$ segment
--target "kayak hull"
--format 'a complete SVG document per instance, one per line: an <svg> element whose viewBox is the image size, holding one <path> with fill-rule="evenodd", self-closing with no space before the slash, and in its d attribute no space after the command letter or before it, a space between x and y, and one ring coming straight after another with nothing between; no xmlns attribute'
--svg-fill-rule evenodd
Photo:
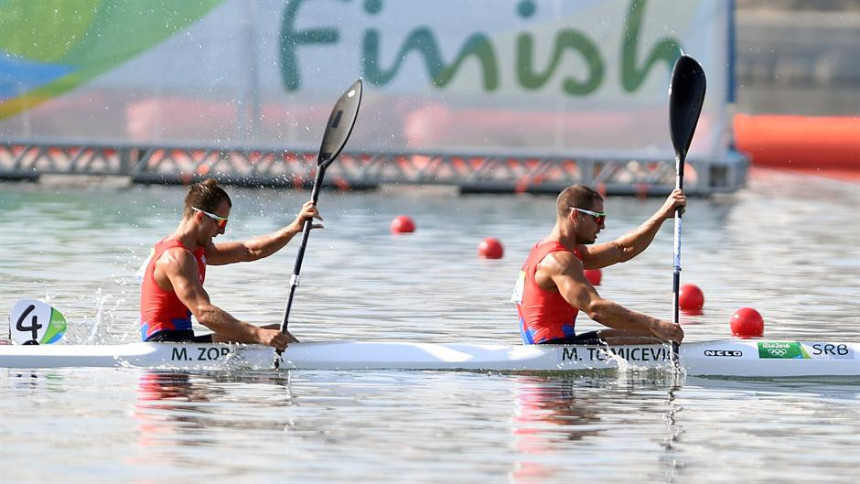
<svg viewBox="0 0 860 484"><path fill-rule="evenodd" d="M670 345L603 346L454 344L337 341L293 344L285 350L279 365L281 369L310 370L416 370L526 372L569 372L612 369L674 368ZM274 368L275 353L272 348L256 345L173 343L133 343L118 345L0 345L0 368L126 367L206 370L252 369L267 370ZM813 342L745 340L718 340L683 344L680 348L680 364L683 372L692 376L763 377L860 376L860 344L845 342Z"/></svg>

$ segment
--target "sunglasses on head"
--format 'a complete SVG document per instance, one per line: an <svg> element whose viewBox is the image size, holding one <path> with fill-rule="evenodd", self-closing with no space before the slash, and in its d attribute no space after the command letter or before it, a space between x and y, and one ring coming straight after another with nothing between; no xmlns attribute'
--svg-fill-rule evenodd
<svg viewBox="0 0 860 484"><path fill-rule="evenodd" d="M201 209L194 207L190 207L196 212L200 212L214 221L220 230L224 230L228 222L228 218L219 216L205 211Z"/></svg>
<svg viewBox="0 0 860 484"><path fill-rule="evenodd" d="M592 216L597 224L600 225L604 223L607 216L606 212L596 212L589 210L573 207L569 207L569 209L586 214Z"/></svg>

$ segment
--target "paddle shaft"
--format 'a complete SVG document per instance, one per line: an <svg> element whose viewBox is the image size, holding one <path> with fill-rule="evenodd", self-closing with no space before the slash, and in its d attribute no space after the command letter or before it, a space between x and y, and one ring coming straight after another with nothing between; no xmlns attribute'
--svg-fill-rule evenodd
<svg viewBox="0 0 860 484"><path fill-rule="evenodd" d="M675 209L674 224L673 264L673 322L678 325L680 312L679 299L681 264L681 242L682 218L681 207ZM678 153L676 156L676 189L683 189L683 179L685 159L685 153Z"/></svg>
<svg viewBox="0 0 860 484"><path fill-rule="evenodd" d="M680 207L675 210L674 223L673 266L673 324L680 324L680 311L679 298L680 284L681 262L681 245L682 215ZM676 189L683 189L683 181L685 157L685 152L676 153ZM677 368L680 365L679 356L680 347L678 343L672 342L672 359Z"/></svg>
<svg viewBox="0 0 860 484"><path fill-rule="evenodd" d="M313 219L307 219L304 223L301 243L298 250L293 272L291 277L288 301L285 309L280 330L285 333L287 330L291 308L294 298L296 289L299 283L299 277L309 236L313 223ZM318 164L319 165L312 189L312 201L315 205L318 200L320 190L328 162ZM282 353L278 351L279 356Z"/></svg>

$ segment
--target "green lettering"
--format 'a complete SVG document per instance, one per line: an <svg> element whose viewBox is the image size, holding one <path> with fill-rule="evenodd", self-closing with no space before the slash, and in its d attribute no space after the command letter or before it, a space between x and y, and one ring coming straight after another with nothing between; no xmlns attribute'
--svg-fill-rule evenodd
<svg viewBox="0 0 860 484"><path fill-rule="evenodd" d="M379 86L387 85L395 79L404 60L414 52L421 57L434 86L442 89L451 83L467 59L477 61L481 71L483 91L495 91L499 88L500 78L497 54L490 38L482 33L475 33L468 37L451 63L445 63L435 35L429 27L423 26L411 31L394 57L390 67L384 67L381 58L381 29L368 29L363 33L361 64L363 76L367 82ZM516 39L516 82L527 90L541 90L555 76L567 52L572 51L581 56L585 66L583 71L564 78L561 85L564 93L571 96L586 96L596 91L604 81L606 70L605 63L596 43L583 33L568 27L557 32L550 58L543 62L535 59L535 39L530 33L520 33ZM680 41L672 37L661 37L639 63L637 50L648 0L630 0L621 46L621 88L627 92L634 92L639 88L656 65L663 62L669 70L680 55ZM306 0L290 0L285 7L280 34L280 65L282 80L287 92L301 89L301 74L297 50L304 45L338 44L340 40L340 31L335 27L321 27L296 30L297 17ZM532 17L538 8L534 0L523 0L518 3L516 12L523 20ZM384 10L383 0L365 0L363 6L365 14L376 15ZM337 0L346 3L352 0Z"/></svg>
<svg viewBox="0 0 860 484"><path fill-rule="evenodd" d="M287 3L282 22L280 34L280 62L282 81L288 92L300 89L301 79L299 64L296 51L301 44L333 44L339 41L339 32L333 28L319 28L300 31L295 30L296 16L305 0L292 0ZM339 0L345 2L350 0Z"/></svg>
<svg viewBox="0 0 860 484"><path fill-rule="evenodd" d="M588 77L583 81L573 78L566 78L563 83L563 91L573 96L583 96L591 93L598 88L604 77L605 67L597 46L584 35L572 29L564 29L557 34L553 52L547 69L540 73L536 73L533 66L533 46L534 42L530 34L519 34L517 41L517 57L518 61L517 72L519 83L524 87L531 90L541 89L554 74L562 59L563 51L568 48L578 51L583 57L588 67Z"/></svg>
<svg viewBox="0 0 860 484"><path fill-rule="evenodd" d="M402 63L411 51L416 51L422 56L433 83L436 87L444 87L449 84L467 57L474 56L481 64L483 75L483 86L486 91L492 91L498 88L498 69L495 52L491 43L483 34L473 34L461 49L455 61L449 65L445 65L434 35L426 26L413 31L406 40L395 57L395 64L389 69L380 68L380 36L378 30L370 29L364 34L363 49L363 75L368 82L377 85L385 85L395 77Z"/></svg>
<svg viewBox="0 0 860 484"><path fill-rule="evenodd" d="M657 62L662 61L666 63L667 70L671 70L675 62L680 56L680 43L677 39L669 37L661 38L652 49L641 68L637 68L636 64L637 48L647 0L631 0L629 11L626 21L622 45L621 62L622 86L626 92L633 92L643 83L648 74Z"/></svg>

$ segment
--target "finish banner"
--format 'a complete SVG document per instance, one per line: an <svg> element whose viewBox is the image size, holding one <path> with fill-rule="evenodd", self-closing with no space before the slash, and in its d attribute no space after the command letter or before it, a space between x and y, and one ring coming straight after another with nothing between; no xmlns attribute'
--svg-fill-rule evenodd
<svg viewBox="0 0 860 484"><path fill-rule="evenodd" d="M668 88L672 66L682 50L702 63L708 79L708 93L690 155L721 156L727 148L732 3L707 0L267 0L61 0L51 1L5 0L0 7L0 137L41 142L99 142L316 148L332 102L359 76L364 80L365 98L349 147L364 151L457 150L556 153L625 153L674 158L668 132Z"/></svg>

